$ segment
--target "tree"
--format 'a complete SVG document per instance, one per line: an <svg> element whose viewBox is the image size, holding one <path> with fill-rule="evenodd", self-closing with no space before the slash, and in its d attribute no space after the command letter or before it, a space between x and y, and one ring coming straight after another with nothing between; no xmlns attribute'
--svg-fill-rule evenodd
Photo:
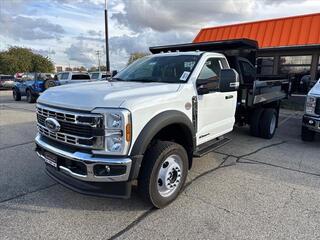
<svg viewBox="0 0 320 240"><path fill-rule="evenodd" d="M83 66L82 65L79 69L79 71L83 72L88 70Z"/></svg>
<svg viewBox="0 0 320 240"><path fill-rule="evenodd" d="M49 58L41 56L41 55L33 53L31 49L18 47L10 47L8 50L0 52L0 73L7 74L14 74L18 72L54 72L54 66L52 62Z"/></svg>
<svg viewBox="0 0 320 240"><path fill-rule="evenodd" d="M93 66L94 67L92 67L87 71L92 72L98 71L97 70L97 68Z"/></svg>
<svg viewBox="0 0 320 240"><path fill-rule="evenodd" d="M135 53L131 53L129 58L128 61L127 65L129 65L138 59L143 57L149 55L149 53L143 52L133 52Z"/></svg>

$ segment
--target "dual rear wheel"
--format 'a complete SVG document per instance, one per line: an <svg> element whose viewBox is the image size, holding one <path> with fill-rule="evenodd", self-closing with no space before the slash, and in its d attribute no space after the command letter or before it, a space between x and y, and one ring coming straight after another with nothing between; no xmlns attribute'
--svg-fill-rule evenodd
<svg viewBox="0 0 320 240"><path fill-rule="evenodd" d="M250 123L250 131L252 136L265 138L266 139L271 139L274 135L276 130L277 124L278 119L277 112L274 108L258 108L253 111Z"/></svg>

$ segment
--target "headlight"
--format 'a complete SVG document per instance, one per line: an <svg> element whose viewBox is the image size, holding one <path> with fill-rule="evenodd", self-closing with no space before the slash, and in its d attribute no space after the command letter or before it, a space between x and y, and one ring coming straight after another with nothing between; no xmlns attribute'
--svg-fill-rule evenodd
<svg viewBox="0 0 320 240"><path fill-rule="evenodd" d="M93 113L98 113L104 115L105 139L105 149L102 151L94 151L94 153L98 154L121 155L126 155L130 147L131 141L131 115L129 111L124 109L110 109L98 108L93 111Z"/></svg>
<svg viewBox="0 0 320 240"><path fill-rule="evenodd" d="M311 96L307 96L305 111L308 114L314 114L315 109L316 105L316 97Z"/></svg>

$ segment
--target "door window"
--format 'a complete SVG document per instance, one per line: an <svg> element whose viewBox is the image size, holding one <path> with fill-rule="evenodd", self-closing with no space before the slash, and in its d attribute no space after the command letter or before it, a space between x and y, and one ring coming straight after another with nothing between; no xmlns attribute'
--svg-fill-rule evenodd
<svg viewBox="0 0 320 240"><path fill-rule="evenodd" d="M61 80L67 80L68 79L69 73L65 73L61 74Z"/></svg>
<svg viewBox="0 0 320 240"><path fill-rule="evenodd" d="M255 79L256 73L256 69L248 62L244 61L240 61L240 67L242 74L243 79L245 83L252 83Z"/></svg>
<svg viewBox="0 0 320 240"><path fill-rule="evenodd" d="M256 60L257 69L257 73L263 75L271 75L273 74L274 66L274 57L258 57Z"/></svg>
<svg viewBox="0 0 320 240"><path fill-rule="evenodd" d="M203 85L211 91L217 91L219 88L220 72L223 66L223 62L218 58L209 58L205 63L198 77L197 81L197 85Z"/></svg>
<svg viewBox="0 0 320 240"><path fill-rule="evenodd" d="M90 76L86 74L76 74L72 75L72 80L90 80Z"/></svg>

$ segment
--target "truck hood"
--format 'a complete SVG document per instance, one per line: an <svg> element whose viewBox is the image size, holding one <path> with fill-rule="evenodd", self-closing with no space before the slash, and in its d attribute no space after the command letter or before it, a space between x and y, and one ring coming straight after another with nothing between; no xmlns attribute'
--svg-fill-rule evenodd
<svg viewBox="0 0 320 240"><path fill-rule="evenodd" d="M318 81L312 88L309 92L308 95L310 94L311 95L320 95L320 78Z"/></svg>
<svg viewBox="0 0 320 240"><path fill-rule="evenodd" d="M65 85L51 88L41 94L38 100L38 103L59 107L90 111L98 107L104 107L117 108L126 101L139 97L176 92L179 88L180 84L156 83L128 82L104 82L93 82L77 84Z"/></svg>

